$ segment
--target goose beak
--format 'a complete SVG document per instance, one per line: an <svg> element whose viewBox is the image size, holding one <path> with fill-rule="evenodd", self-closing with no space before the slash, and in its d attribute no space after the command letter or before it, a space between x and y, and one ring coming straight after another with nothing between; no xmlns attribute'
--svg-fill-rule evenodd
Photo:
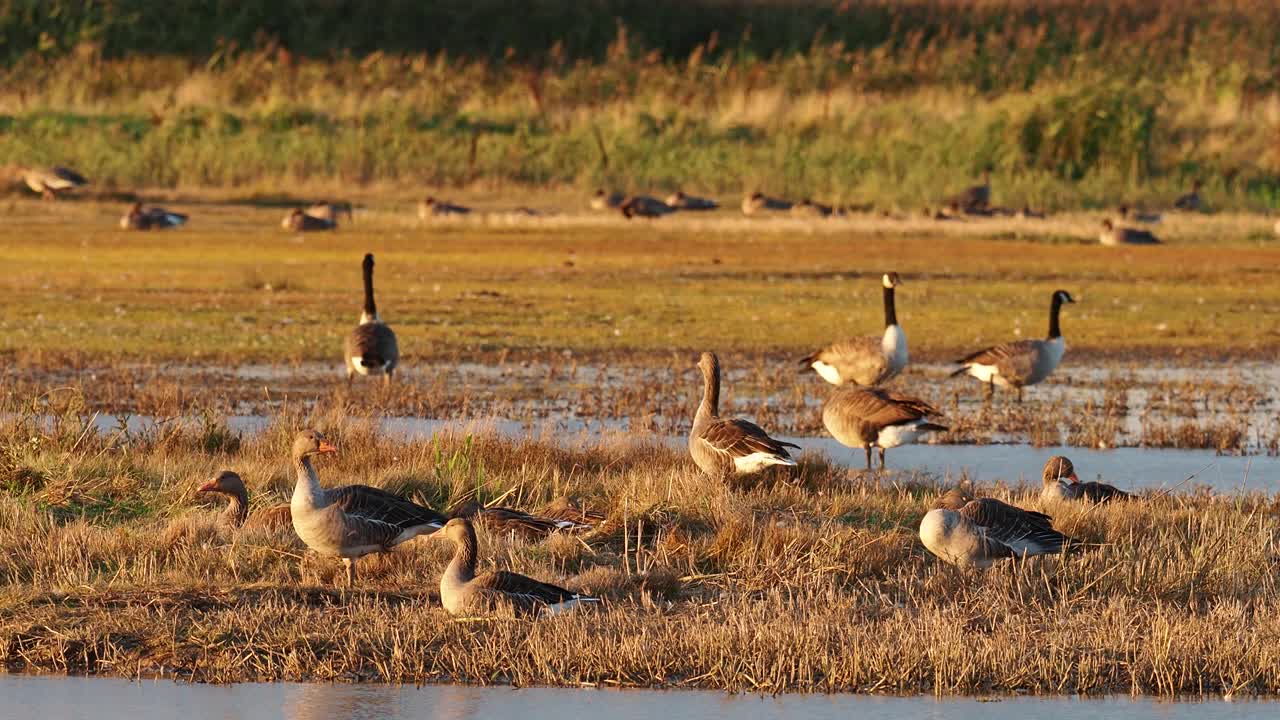
<svg viewBox="0 0 1280 720"><path fill-rule="evenodd" d="M202 493L211 492L215 490L217 485L217 480L210 480L205 483L198 488L197 492Z"/></svg>
<svg viewBox="0 0 1280 720"><path fill-rule="evenodd" d="M1077 475L1073 471L1068 477L1072 484L1078 484L1079 482Z"/></svg>
<svg viewBox="0 0 1280 720"><path fill-rule="evenodd" d="M337 453L338 449L335 445L328 441L321 441L319 447L319 453Z"/></svg>

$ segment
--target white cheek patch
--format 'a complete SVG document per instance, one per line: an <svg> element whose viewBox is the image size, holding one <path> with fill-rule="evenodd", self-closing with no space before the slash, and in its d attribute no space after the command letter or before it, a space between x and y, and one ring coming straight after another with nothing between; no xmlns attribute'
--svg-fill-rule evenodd
<svg viewBox="0 0 1280 720"><path fill-rule="evenodd" d="M841 384L840 374L836 368L819 360L813 362L811 366L819 375L822 379L832 384L837 385Z"/></svg>

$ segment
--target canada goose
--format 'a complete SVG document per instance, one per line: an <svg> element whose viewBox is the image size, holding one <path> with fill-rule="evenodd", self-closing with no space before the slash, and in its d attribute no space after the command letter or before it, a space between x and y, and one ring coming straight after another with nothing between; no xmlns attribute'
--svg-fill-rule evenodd
<svg viewBox="0 0 1280 720"><path fill-rule="evenodd" d="M590 205L592 209L597 210L618 209L626 199L623 193L613 192L608 193L603 189L597 189L590 201Z"/></svg>
<svg viewBox="0 0 1280 720"><path fill-rule="evenodd" d="M959 566L988 567L1001 558L1020 557L1059 553L1073 543L1072 539L1053 529L1051 518L1045 514L1021 509L991 498L975 499L960 488L953 488L940 497L922 519L919 530L921 541L930 552L945 562Z"/></svg>
<svg viewBox="0 0 1280 720"><path fill-rule="evenodd" d="M292 529L291 509L288 503L259 509L250 514L248 492L242 479L235 471L223 470L213 478L199 487L198 493L215 493L225 495L229 498L226 509L219 516L219 523L231 528L265 528L273 530L287 528Z"/></svg>
<svg viewBox="0 0 1280 720"><path fill-rule="evenodd" d="M872 470L872 447L879 448L881 470L885 469L885 449L916 442L924 433L949 430L946 426L928 421L941 413L923 400L880 388L867 388L846 386L835 391L824 405L822 416L824 426L835 439L848 447L865 449L868 470Z"/></svg>
<svg viewBox="0 0 1280 720"><path fill-rule="evenodd" d="M353 221L353 210L351 202L335 202L321 201L311 205L304 210L305 215L331 222L336 225L339 217L345 215L348 221Z"/></svg>
<svg viewBox="0 0 1280 720"><path fill-rule="evenodd" d="M518 534L528 537L545 537L559 530L571 532L591 529L591 525L571 520L537 516L518 510L501 507L487 507L473 499L455 508L449 515L453 518L467 518L491 531Z"/></svg>
<svg viewBox="0 0 1280 720"><path fill-rule="evenodd" d="M990 167L982 172L982 183L968 188L955 197L953 202L962 210L970 214L978 214L988 209L991 197L990 176Z"/></svg>
<svg viewBox="0 0 1280 720"><path fill-rule="evenodd" d="M485 613L504 610L525 616L543 613L553 615L570 609L580 604L599 603L601 598L589 596L509 571L492 571L476 575L478 544L476 534L471 522L465 518L452 518L445 526L442 536L454 542L454 555L440 579L440 593L443 606L453 616L471 613Z"/></svg>
<svg viewBox="0 0 1280 720"><path fill-rule="evenodd" d="M637 216L654 218L677 212L675 208L653 197L644 195L638 195L629 197L623 201L619 208L624 217L629 219Z"/></svg>
<svg viewBox="0 0 1280 720"><path fill-rule="evenodd" d="M295 208L284 218L281 224L284 229L296 232L325 231L334 229L338 226L335 221L315 217L308 215L300 208Z"/></svg>
<svg viewBox="0 0 1280 720"><path fill-rule="evenodd" d="M377 552L388 552L396 546L420 535L432 533L444 526L445 518L439 513L383 490L363 485L352 485L323 489L310 459L314 456L338 451L318 431L304 430L297 435L291 451L297 479L290 505L293 526L299 538L311 549L322 555L341 557L346 568L348 583L353 585L356 577L354 562L365 555Z"/></svg>
<svg viewBox="0 0 1280 720"><path fill-rule="evenodd" d="M398 343L394 332L378 316L374 299L373 284L374 259L371 253L365 255L362 265L364 293L364 303L359 323L346 338L344 345L344 359L347 370L347 379L349 383L354 374L367 375L383 374L384 384L390 384L392 375L398 364Z"/></svg>
<svg viewBox="0 0 1280 720"><path fill-rule="evenodd" d="M1049 317L1049 336L1043 340L1024 340L1006 343L979 350L957 361L962 367L952 373L951 377L968 374L987 384L987 398L992 397L995 386L1016 388L1018 392L1018 402L1023 402L1023 387L1039 383L1053 373L1065 353L1065 343L1060 330L1059 317L1062 304L1076 302L1066 290L1056 290L1052 296Z"/></svg>
<svg viewBox="0 0 1280 720"><path fill-rule="evenodd" d="M704 211L717 209L719 206L717 202L710 199L687 195L681 191L676 191L667 197L665 201L667 205L676 209L686 211Z"/></svg>
<svg viewBox="0 0 1280 720"><path fill-rule="evenodd" d="M708 476L723 479L755 473L771 465L796 466L787 451L787 447L799 449L798 445L773 439L760 427L744 419L722 419L718 414L720 383L720 366L715 353L703 352L697 365L703 374L704 390L702 399L696 413L689 437L689 451L696 465Z"/></svg>
<svg viewBox="0 0 1280 720"><path fill-rule="evenodd" d="M751 215L768 210L773 211L786 211L792 209L793 203L785 200L769 197L760 192L756 191L744 197L741 208L744 215Z"/></svg>
<svg viewBox="0 0 1280 720"><path fill-rule="evenodd" d="M814 218L831 216L833 212L832 206L817 203L807 198L801 201L790 208L790 214L795 217L803 217Z"/></svg>
<svg viewBox="0 0 1280 720"><path fill-rule="evenodd" d="M162 208L153 207L143 211L141 203L135 203L125 215L121 217L120 225L122 229L131 230L141 230L164 229L181 226L189 220L187 215L168 211Z"/></svg>
<svg viewBox="0 0 1280 720"><path fill-rule="evenodd" d="M1145 245L1160 244L1160 240L1148 231L1124 227L1116 227L1110 219L1104 219L1102 223L1102 231L1099 236L1099 243L1106 246L1114 246L1126 244L1141 244Z"/></svg>
<svg viewBox="0 0 1280 720"><path fill-rule="evenodd" d="M1199 211L1202 206L1199 192L1202 187L1202 182L1199 180L1195 180L1192 186L1192 190L1188 193L1181 196L1175 201L1174 206L1177 210L1192 211Z"/></svg>
<svg viewBox="0 0 1280 720"><path fill-rule="evenodd" d="M1120 205L1117 210L1118 213L1122 219L1148 224L1155 224L1161 222L1162 218L1162 214L1132 208L1127 205Z"/></svg>
<svg viewBox="0 0 1280 720"><path fill-rule="evenodd" d="M425 220L432 217L440 217L464 215L473 212L469 207L457 205L428 196L418 204L418 214L420 219Z"/></svg>
<svg viewBox="0 0 1280 720"><path fill-rule="evenodd" d="M885 330L881 337L863 336L837 342L803 359L801 364L811 367L826 381L837 386L847 383L868 386L880 384L898 375L909 363L906 336L896 319L895 288L902 282L895 271L882 275Z"/></svg>
<svg viewBox="0 0 1280 720"><path fill-rule="evenodd" d="M46 168L18 168L17 178L23 182L34 192L40 194L43 199L50 200L56 200L60 192L80 187L89 184L88 180L76 171L65 167L55 166Z"/></svg>
<svg viewBox="0 0 1280 720"><path fill-rule="evenodd" d="M1079 482L1072 463L1069 459L1063 456L1053 456L1045 464L1042 475L1042 499L1050 501L1086 499L1094 503L1101 503L1117 500L1129 499L1132 495L1111 485L1098 482Z"/></svg>

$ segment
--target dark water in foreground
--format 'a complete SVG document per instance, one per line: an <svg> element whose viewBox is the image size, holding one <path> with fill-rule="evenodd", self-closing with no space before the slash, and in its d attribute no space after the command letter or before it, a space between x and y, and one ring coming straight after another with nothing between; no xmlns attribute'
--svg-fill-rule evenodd
<svg viewBox="0 0 1280 720"><path fill-rule="evenodd" d="M1280 705L1273 701L1162 701L1145 698L1107 697L1098 699L1020 697L991 699L833 695L795 695L768 697L701 691L678 691L479 688L447 685L422 687L381 685L285 684L192 685L163 681L132 682L120 679L0 675L0 717L10 720L84 719L101 720L239 719L354 720L390 718L512 718L516 720L566 720L570 718L636 720L658 717L751 720L774 718L858 719L925 718L944 720L1025 720L1029 718L1085 718L1229 720L1278 717Z"/></svg>

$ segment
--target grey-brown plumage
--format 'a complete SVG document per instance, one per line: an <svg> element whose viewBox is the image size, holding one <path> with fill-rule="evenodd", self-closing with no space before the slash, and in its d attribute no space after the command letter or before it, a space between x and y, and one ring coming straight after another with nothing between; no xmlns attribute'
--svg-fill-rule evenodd
<svg viewBox="0 0 1280 720"><path fill-rule="evenodd" d="M675 208L656 198L645 195L635 195L627 198L620 204L619 209L623 216L629 219L635 217L657 218L677 212Z"/></svg>
<svg viewBox="0 0 1280 720"><path fill-rule="evenodd" d="M372 254L366 254L362 262L362 274L364 290L364 303L359 323L346 338L344 344L344 359L349 383L355 374L368 376L382 374L385 384L389 384L393 373L398 365L398 343L394 332L379 317L374 299L373 280L374 259Z"/></svg>
<svg viewBox="0 0 1280 720"><path fill-rule="evenodd" d="M300 208L295 208L283 219L281 224L284 229L295 232L329 231L337 227L336 221L311 216L307 214Z"/></svg>
<svg viewBox="0 0 1280 720"><path fill-rule="evenodd" d="M1198 211L1203 207L1199 193L1203 183L1199 180L1194 180L1191 191L1179 197L1174 203L1174 207L1179 210L1190 211Z"/></svg>
<svg viewBox="0 0 1280 720"><path fill-rule="evenodd" d="M685 211L707 211L717 209L719 206L717 202L713 200L705 198L687 195L682 191L676 191L666 198L665 203L669 206L678 210Z"/></svg>
<svg viewBox="0 0 1280 720"><path fill-rule="evenodd" d="M997 386L1017 389L1019 403L1023 398L1023 388L1043 381L1056 369L1065 352L1065 341L1061 335L1060 315L1062 304L1076 302L1066 290L1056 290L1051 297L1048 338L1041 340L1023 340L992 346L970 354L956 361L961 367L952 373L952 377L968 374L987 384L987 398L991 398Z"/></svg>
<svg viewBox="0 0 1280 720"><path fill-rule="evenodd" d="M1110 219L1105 219L1102 223L1102 230L1099 236L1099 243L1106 246L1129 245L1149 245L1160 244L1160 240L1149 231L1115 225Z"/></svg>
<svg viewBox="0 0 1280 720"><path fill-rule="evenodd" d="M607 192L603 189L597 189L590 200L591 209L598 210L618 209L622 204L626 198L625 194L618 192Z"/></svg>
<svg viewBox="0 0 1280 720"><path fill-rule="evenodd" d="M533 515L516 509L494 506L486 507L474 499L460 505L449 514L451 518L466 518L492 532L508 534L516 534L529 538L543 538L557 531L575 532L590 529L592 525L571 520Z"/></svg>
<svg viewBox="0 0 1280 720"><path fill-rule="evenodd" d="M441 577L440 590L442 604L451 615L483 614L497 612L512 612L518 615L553 614L567 610L579 604L600 602L599 598L586 595L509 571L492 571L476 575L478 544L473 524L467 518L455 518L448 521L442 535L454 543L454 555Z"/></svg>
<svg viewBox="0 0 1280 720"><path fill-rule="evenodd" d="M432 196L428 196L418 204L418 216L423 220L442 217L468 215L472 212L471 208L438 199Z"/></svg>
<svg viewBox="0 0 1280 720"><path fill-rule="evenodd" d="M1061 552L1076 541L1052 528L1052 518L1042 513L1022 509L991 498L977 499L959 488L953 488L941 496L923 519L920 528L920 537L927 549L942 560L955 565L985 567L1000 559L1008 557L1023 557Z"/></svg>
<svg viewBox="0 0 1280 720"><path fill-rule="evenodd" d="M1042 472L1042 498L1048 501L1066 500L1070 501L1083 499L1096 504L1132 498L1130 494L1111 485L1099 482L1080 482L1071 461L1063 456L1054 456L1047 461Z"/></svg>
<svg viewBox="0 0 1280 720"><path fill-rule="evenodd" d="M702 400L696 413L689 437L689 449L694 462L706 474L720 480L757 472L771 465L795 466L795 462L789 455L787 448L799 448L798 445L773 439L760 427L744 419L727 419L719 417L720 365L714 353L703 352L698 365L703 375L704 389Z"/></svg>
<svg viewBox="0 0 1280 720"><path fill-rule="evenodd" d="M988 168L982 172L982 183L967 188L953 199L953 205L969 214L981 214L989 210L991 198L990 171Z"/></svg>
<svg viewBox="0 0 1280 720"><path fill-rule="evenodd" d="M925 433L947 431L947 427L929 420L941 414L936 409L923 400L881 388L866 388L846 386L834 392L824 405L822 414L824 426L833 437L846 446L865 449L867 469L872 470L872 448L879 448L881 469L885 468L885 449L915 442Z"/></svg>
<svg viewBox="0 0 1280 720"><path fill-rule="evenodd" d="M292 454L297 479L290 505L293 526L299 538L311 549L322 555L342 558L346 567L348 584L354 584L356 575L354 561L370 553L389 551L398 545L420 535L432 533L444 526L445 518L437 512L383 490L363 485L351 485L328 489L322 488L311 461L312 457L338 450L315 430L304 430L295 437Z"/></svg>
<svg viewBox="0 0 1280 720"><path fill-rule="evenodd" d="M291 510L289 504L281 504L263 508L250 512L248 492L242 478L235 471L224 470L198 489L199 493L218 493L228 497L228 505L219 517L220 524L233 528L256 529L260 528L274 530L287 528L292 530Z"/></svg>
<svg viewBox="0 0 1280 720"><path fill-rule="evenodd" d="M303 211L306 215L330 222L336 225L340 216L345 216L348 221L353 221L353 207L351 202L338 202L320 201L309 206Z"/></svg>
<svg viewBox="0 0 1280 720"><path fill-rule="evenodd" d="M165 229L181 226L187 222L188 216L184 214L173 212L157 207L148 208L144 210L141 202L132 204L129 210L121 219L120 224L122 229L143 231Z"/></svg>
<svg viewBox="0 0 1280 720"><path fill-rule="evenodd" d="M567 521L581 525L596 526L608 519L605 514L580 506L567 497L561 496L539 509L536 513L540 516L556 520Z"/></svg>
<svg viewBox="0 0 1280 720"><path fill-rule="evenodd" d="M790 208L790 214L795 217L804 217L815 218L828 217L833 214L833 207L831 206L816 202L808 198L804 198Z"/></svg>
<svg viewBox="0 0 1280 720"><path fill-rule="evenodd" d="M766 211L788 211L793 207L793 203L785 200L767 196L761 192L757 191L744 197L741 208L744 215L752 215Z"/></svg>
<svg viewBox="0 0 1280 720"><path fill-rule="evenodd" d="M43 199L50 200L56 200L60 193L87 185L89 181L84 176L69 168L58 166L41 168L19 168L18 177L23 182L34 192L40 194Z"/></svg>
<svg viewBox="0 0 1280 720"><path fill-rule="evenodd" d="M896 313L895 289L902 282L895 271L882 275L885 330L881 337L858 337L836 342L803 359L802 364L813 369L827 382L837 385L852 384L870 386L885 382L899 374L908 363L908 352L905 333L898 324Z"/></svg>
<svg viewBox="0 0 1280 720"><path fill-rule="evenodd" d="M1118 215L1123 219L1142 223L1151 224L1159 223L1162 219L1162 215L1159 213L1146 211L1141 209L1133 208L1127 205L1122 204L1117 209Z"/></svg>

